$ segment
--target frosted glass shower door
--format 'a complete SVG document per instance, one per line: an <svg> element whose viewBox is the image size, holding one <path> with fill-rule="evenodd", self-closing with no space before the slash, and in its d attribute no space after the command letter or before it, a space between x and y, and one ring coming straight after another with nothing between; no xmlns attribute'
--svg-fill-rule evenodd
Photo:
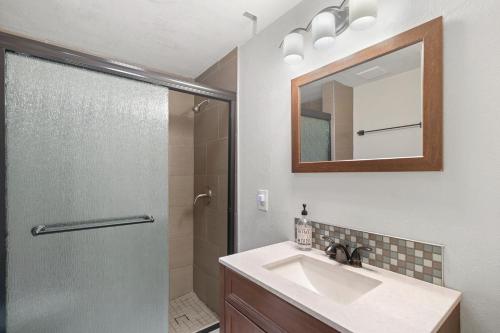
<svg viewBox="0 0 500 333"><path fill-rule="evenodd" d="M167 166L168 92L166 88L24 56L8 53L6 59L7 190L7 333L166 333L168 328L168 259L167 229L168 181ZM136 216L150 213L157 219L155 223L32 236L29 230L36 225L75 222L97 219Z"/></svg>
<svg viewBox="0 0 500 333"><path fill-rule="evenodd" d="M327 161L331 160L331 124L329 120L322 119L301 115L301 161L306 162Z"/></svg>

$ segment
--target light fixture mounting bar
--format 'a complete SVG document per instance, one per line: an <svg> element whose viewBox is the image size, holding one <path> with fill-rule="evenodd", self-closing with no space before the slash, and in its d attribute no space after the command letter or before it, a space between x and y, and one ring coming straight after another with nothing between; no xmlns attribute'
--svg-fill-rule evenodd
<svg viewBox="0 0 500 333"><path fill-rule="evenodd" d="M367 29L375 24L378 16L378 0L344 0L338 5L325 7L312 18L305 27L299 27L294 29L285 36L282 40L279 46L282 51L284 61L291 65L296 64L304 59L304 46L306 33L311 32L312 37L311 39L313 48L318 50L322 49L325 50L330 48L334 45L336 37L340 35L348 28L359 31Z"/></svg>
<svg viewBox="0 0 500 333"><path fill-rule="evenodd" d="M335 17L336 26L335 28L337 37L339 35L347 29L349 25L349 13L348 0L343 0L340 5L330 6L324 8L315 15L316 16L321 13L326 12L331 12ZM308 32L311 30L312 22L314 17L310 19L306 27L299 27L292 30L288 33L301 32ZM284 40L282 40L278 48L282 48Z"/></svg>

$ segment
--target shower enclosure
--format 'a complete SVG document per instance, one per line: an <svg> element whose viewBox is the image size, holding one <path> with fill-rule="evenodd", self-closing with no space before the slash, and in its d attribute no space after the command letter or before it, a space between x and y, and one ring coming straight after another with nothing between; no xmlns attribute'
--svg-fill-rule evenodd
<svg viewBox="0 0 500 333"><path fill-rule="evenodd" d="M215 204L227 191L226 224L226 253L232 252L234 227L234 149L235 97L232 93L182 81L135 67L26 39L0 32L0 110L0 156L3 160L0 172L0 331L29 333L130 332L169 332L169 293L175 280L172 276L172 251L179 247L172 242L170 231L176 213L168 209L188 198L172 190L175 165L180 155L171 154L173 142L171 100L174 90L187 92L227 104L228 119L226 183L208 184L214 187L214 198L211 203L201 202L196 206ZM192 271L196 270L196 252L193 248L197 233L193 224L191 248L193 258ZM191 211L196 182L193 162L191 190L188 194ZM197 148L193 137L193 160ZM209 310L211 303L208 297L205 301ZM209 208L201 214L212 214ZM199 292L199 300L206 296Z"/></svg>
<svg viewBox="0 0 500 333"><path fill-rule="evenodd" d="M228 176L229 108L227 102L199 97L183 93L171 92L169 104L170 115L169 170L171 199L169 204L170 214L169 232L170 236L170 331L178 333L209 332L218 325L219 292L218 273L218 258L228 254Z"/></svg>
<svg viewBox="0 0 500 333"><path fill-rule="evenodd" d="M168 250L165 242L167 211L164 206L167 199L167 181L167 139L168 89L161 87L15 54L7 53L5 94L7 141L7 228L8 232L7 255L7 332L111 332L166 331L164 316L168 291L167 259L164 255ZM117 219L125 223L132 217L149 214L155 218L154 223L33 236L30 230L39 224L41 230L100 219ZM135 311L146 306L148 311Z"/></svg>

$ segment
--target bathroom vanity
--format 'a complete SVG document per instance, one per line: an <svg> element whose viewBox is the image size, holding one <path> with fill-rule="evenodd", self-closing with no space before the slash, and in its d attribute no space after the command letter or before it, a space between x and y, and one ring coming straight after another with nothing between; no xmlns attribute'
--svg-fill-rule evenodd
<svg viewBox="0 0 500 333"><path fill-rule="evenodd" d="M227 333L286 332L312 332L316 333L337 332L437 332L444 333L460 331L460 292L435 285L368 265L359 268L343 265L331 260L321 251L315 249L305 252L298 250L294 242L284 242L229 256L220 259L221 307L221 331Z"/></svg>

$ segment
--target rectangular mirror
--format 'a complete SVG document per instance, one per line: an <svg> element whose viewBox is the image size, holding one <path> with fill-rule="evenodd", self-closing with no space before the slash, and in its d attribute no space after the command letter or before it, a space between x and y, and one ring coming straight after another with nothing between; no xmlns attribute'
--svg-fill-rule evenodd
<svg viewBox="0 0 500 333"><path fill-rule="evenodd" d="M301 137L301 162L370 159L423 156L422 119L422 43L418 43L300 87Z"/></svg>
<svg viewBox="0 0 500 333"><path fill-rule="evenodd" d="M440 170L442 166L441 140L442 124L442 41L441 22L439 18L343 59L293 80L292 85L292 127L293 147L292 168L294 172L362 171L401 171Z"/></svg>

